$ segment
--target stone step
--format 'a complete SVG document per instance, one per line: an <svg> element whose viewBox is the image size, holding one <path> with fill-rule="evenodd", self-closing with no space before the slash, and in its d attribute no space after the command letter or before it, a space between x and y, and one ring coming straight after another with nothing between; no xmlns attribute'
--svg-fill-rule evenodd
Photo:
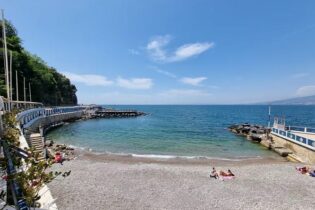
<svg viewBox="0 0 315 210"><path fill-rule="evenodd" d="M264 146L270 149L272 144L269 140L262 140L260 143Z"/></svg>
<svg viewBox="0 0 315 210"><path fill-rule="evenodd" d="M32 142L32 145L35 145L33 144L38 145L43 145L42 142Z"/></svg>
<svg viewBox="0 0 315 210"><path fill-rule="evenodd" d="M273 149L282 148L284 147L278 144L274 143L272 144L271 145L272 150Z"/></svg>
<svg viewBox="0 0 315 210"><path fill-rule="evenodd" d="M40 133L32 133L30 136L31 138L36 137L41 137Z"/></svg>
<svg viewBox="0 0 315 210"><path fill-rule="evenodd" d="M42 141L32 141L33 144L38 144L42 145Z"/></svg>
<svg viewBox="0 0 315 210"><path fill-rule="evenodd" d="M292 162L305 162L303 160L294 154L288 154L287 159Z"/></svg>
<svg viewBox="0 0 315 210"><path fill-rule="evenodd" d="M274 147L274 151L281 155L283 157L287 157L288 155L294 153L292 151L286 148L282 147L281 148L279 147L275 148Z"/></svg>
<svg viewBox="0 0 315 210"><path fill-rule="evenodd" d="M36 138L31 138L32 141L41 141L42 139L43 138L38 138L34 139Z"/></svg>
<svg viewBox="0 0 315 210"><path fill-rule="evenodd" d="M32 145L36 145L43 146L42 142L32 142Z"/></svg>

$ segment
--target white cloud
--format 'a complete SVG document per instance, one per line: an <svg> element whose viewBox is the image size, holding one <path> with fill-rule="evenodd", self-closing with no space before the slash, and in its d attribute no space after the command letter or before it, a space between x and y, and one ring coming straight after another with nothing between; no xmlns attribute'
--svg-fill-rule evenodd
<svg viewBox="0 0 315 210"><path fill-rule="evenodd" d="M157 72L158 73L159 73L171 78L176 78L178 77L174 74L170 72L163 70L162 70L159 68L155 66L150 66L149 68Z"/></svg>
<svg viewBox="0 0 315 210"><path fill-rule="evenodd" d="M137 50L133 49L129 49L128 52L133 55L138 55L141 53Z"/></svg>
<svg viewBox="0 0 315 210"><path fill-rule="evenodd" d="M198 43L200 42L195 43L185 44L177 48L174 52L170 52L169 54L165 48L165 46L170 42L171 38L169 35L165 35L167 36L158 36L154 38L148 43L146 48L151 58L156 61L165 62L174 62L184 60L194 56L196 56L204 52L209 49L214 47L214 43L213 42L209 43L210 42Z"/></svg>
<svg viewBox="0 0 315 210"><path fill-rule="evenodd" d="M308 86L303 86L297 89L296 95L297 94L299 96L308 96L315 95L315 85L310 85Z"/></svg>
<svg viewBox="0 0 315 210"><path fill-rule="evenodd" d="M155 71L166 76L173 78L177 78L178 77L174 74L167 71L161 70L162 69L158 69Z"/></svg>
<svg viewBox="0 0 315 210"><path fill-rule="evenodd" d="M165 35L167 36L158 36L152 39L147 45L147 49L149 53L152 58L153 59L159 61L163 61L167 59L166 52L166 51L162 48L168 44L171 38L169 35Z"/></svg>
<svg viewBox="0 0 315 210"><path fill-rule="evenodd" d="M178 61L186 59L190 57L198 55L204 52L209 49L214 47L214 43L213 42L209 43L205 42L207 43L200 43L186 44L180 47L175 51L175 55L169 59L172 61Z"/></svg>
<svg viewBox="0 0 315 210"><path fill-rule="evenodd" d="M70 79L71 82L78 83L82 83L89 86L108 86L113 84L113 81L107 79L105 76L92 74L78 74L67 72L63 72L63 73L66 77Z"/></svg>
<svg viewBox="0 0 315 210"><path fill-rule="evenodd" d="M117 85L124 88L131 89L149 89L153 86L153 82L152 79L148 78L138 78L126 79L119 77L117 80Z"/></svg>
<svg viewBox="0 0 315 210"><path fill-rule="evenodd" d="M198 77L194 78L188 77L183 77L185 78L181 78L180 80L182 83L191 85L195 86L199 86L203 81L207 79L207 77Z"/></svg>

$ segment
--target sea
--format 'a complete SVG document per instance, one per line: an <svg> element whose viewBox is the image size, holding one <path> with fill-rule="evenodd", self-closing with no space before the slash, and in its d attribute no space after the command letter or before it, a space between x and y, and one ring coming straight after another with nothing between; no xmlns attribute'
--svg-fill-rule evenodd
<svg viewBox="0 0 315 210"><path fill-rule="evenodd" d="M51 131L48 135L48 137L58 143L64 143L79 148L85 149L99 153L103 153L129 155L137 157L148 157L171 158L177 157L190 158L207 158L230 159L239 160L251 158L256 158L273 157L278 156L273 152L268 150L259 144L250 141L243 137L235 135L227 129L231 124L249 123L267 126L269 119L269 106L261 105L125 105L121 106L109 105L103 105L107 108L124 109L133 109L147 113L147 115L133 118L94 119L70 123ZM275 116L285 118L287 125L315 127L315 106L291 106L271 106L271 125Z"/></svg>

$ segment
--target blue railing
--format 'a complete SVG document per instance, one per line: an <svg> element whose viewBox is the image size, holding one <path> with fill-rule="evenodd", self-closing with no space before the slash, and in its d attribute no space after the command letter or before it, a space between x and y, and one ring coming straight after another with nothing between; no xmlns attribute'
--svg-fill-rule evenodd
<svg viewBox="0 0 315 210"><path fill-rule="evenodd" d="M294 134L289 131L281 130L276 128L272 128L272 133L279 136L284 137L286 139L301 145L305 147L309 148L313 150L315 150L315 140L310 139L300 136L296 134Z"/></svg>

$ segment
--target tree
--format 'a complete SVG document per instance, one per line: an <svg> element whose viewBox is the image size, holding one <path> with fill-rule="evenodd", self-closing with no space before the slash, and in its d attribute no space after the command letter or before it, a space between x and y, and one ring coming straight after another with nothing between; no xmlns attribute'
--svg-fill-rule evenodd
<svg viewBox="0 0 315 210"><path fill-rule="evenodd" d="M26 86L27 100L29 99L28 81L31 83L32 95L32 101L41 102L47 105L73 105L77 104L76 87L72 84L68 78L58 72L56 69L49 66L38 56L32 54L23 48L21 39L18 36L17 31L10 21L6 21L6 31L8 51L12 51L13 59L12 65L13 73L13 84L15 84L15 71L17 71L19 76L18 84L19 92L19 99L24 101L23 94L23 77L25 77L27 84ZM6 91L4 73L4 65L1 61L0 70L0 95L6 96ZM13 94L13 99L16 100L15 85L13 85L14 89ZM3 48L0 47L0 56L3 57ZM1 40L1 46L3 47L3 38ZM0 20L0 27L2 31L2 24ZM2 38L2 32L0 37Z"/></svg>

